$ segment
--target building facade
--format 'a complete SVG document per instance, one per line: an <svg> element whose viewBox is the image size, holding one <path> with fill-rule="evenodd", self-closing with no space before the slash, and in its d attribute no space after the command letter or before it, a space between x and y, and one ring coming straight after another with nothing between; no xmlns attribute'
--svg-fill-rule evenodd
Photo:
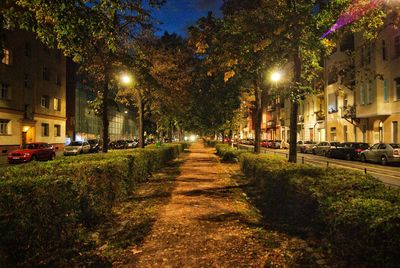
<svg viewBox="0 0 400 268"><path fill-rule="evenodd" d="M33 34L20 31L6 31L5 40L4 56L0 64L0 149L3 153L19 147L25 143L36 142L45 142L54 145L56 149L63 149L65 141L66 117L66 60L60 51L48 48L36 40Z"/></svg>

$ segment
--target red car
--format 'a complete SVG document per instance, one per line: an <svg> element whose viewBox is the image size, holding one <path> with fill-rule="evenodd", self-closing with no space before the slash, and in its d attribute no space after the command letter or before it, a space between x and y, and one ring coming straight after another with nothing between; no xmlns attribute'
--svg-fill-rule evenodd
<svg viewBox="0 0 400 268"><path fill-rule="evenodd" d="M9 163L23 163L31 161L42 160L51 160L55 158L55 151L53 147L47 143L41 143L37 142L39 143L31 143L24 145L21 149L13 151L9 153L7 158Z"/></svg>

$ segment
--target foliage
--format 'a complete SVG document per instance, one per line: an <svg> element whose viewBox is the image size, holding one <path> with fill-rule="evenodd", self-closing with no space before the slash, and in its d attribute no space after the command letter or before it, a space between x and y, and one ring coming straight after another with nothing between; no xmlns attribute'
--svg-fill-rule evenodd
<svg viewBox="0 0 400 268"><path fill-rule="evenodd" d="M76 247L86 242L87 229L94 225L111 216L111 211L116 202L130 197L135 185L145 180L153 172L178 155L186 145L166 145L158 149L143 149L105 154L71 157L49 162L29 164L7 168L1 176L0 185L2 189L0 196L0 259L2 264L11 266L20 265L24 266L31 265L66 266L69 258L77 254Z"/></svg>
<svg viewBox="0 0 400 268"><path fill-rule="evenodd" d="M400 197L400 191L386 186L381 182L372 177L358 172L348 171L341 169L328 169L288 163L281 159L254 155L246 153L239 156L242 171L258 185L263 193L266 210L271 221L285 225L295 226L303 230L311 230L328 239L335 254L348 266L365 266L372 267L383 266L390 267L395 266L398 261L398 255L397 248L400 241Z"/></svg>

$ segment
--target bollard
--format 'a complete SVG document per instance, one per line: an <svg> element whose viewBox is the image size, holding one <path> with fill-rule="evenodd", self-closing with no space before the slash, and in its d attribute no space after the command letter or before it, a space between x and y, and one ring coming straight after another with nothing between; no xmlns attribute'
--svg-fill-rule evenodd
<svg viewBox="0 0 400 268"><path fill-rule="evenodd" d="M364 169L365 174L367 174L367 168Z"/></svg>
<svg viewBox="0 0 400 268"><path fill-rule="evenodd" d="M302 157L302 164L304 164L304 157Z"/></svg>
<svg viewBox="0 0 400 268"><path fill-rule="evenodd" d="M329 161L327 161L327 168L329 168Z"/></svg>

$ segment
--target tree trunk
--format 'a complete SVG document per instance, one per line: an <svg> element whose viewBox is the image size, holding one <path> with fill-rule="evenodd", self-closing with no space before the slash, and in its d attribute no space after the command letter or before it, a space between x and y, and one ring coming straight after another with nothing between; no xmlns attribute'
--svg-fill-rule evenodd
<svg viewBox="0 0 400 268"><path fill-rule="evenodd" d="M233 131L231 128L229 131L229 137L228 135L229 141L229 145L232 146L233 144L233 139L232 141L233 135Z"/></svg>
<svg viewBox="0 0 400 268"><path fill-rule="evenodd" d="M103 89L103 93L102 91L103 97L101 106L102 108L102 119L103 131L102 129L103 135L103 144L102 151L105 153L109 152L108 151L110 139L109 141L109 128L108 109L108 105L109 85L109 71L108 67L104 67L104 76L105 74Z"/></svg>
<svg viewBox="0 0 400 268"><path fill-rule="evenodd" d="M137 101L139 125L139 130L138 128L139 134L139 140L138 147L140 148L144 148L144 108L144 104L142 98L142 97L139 91L137 91Z"/></svg>
<svg viewBox="0 0 400 268"><path fill-rule="evenodd" d="M225 139L224 135L225 135L224 131L221 132L222 140L223 145L225 143Z"/></svg>
<svg viewBox="0 0 400 268"><path fill-rule="evenodd" d="M294 96L294 98L291 102L291 110L290 127L289 158L289 162L296 163L297 161L297 132L298 110L298 96ZM299 53L299 51L296 52L294 56L294 81L296 85L300 84L301 82L301 74L302 68L301 61ZM297 91L299 89L295 88L296 92Z"/></svg>
<svg viewBox="0 0 400 268"><path fill-rule="evenodd" d="M261 98L261 90L258 85L258 83L255 83L255 103L256 101L255 110L256 115L255 120L255 138L254 153L259 154L260 152L260 143L261 131L262 111Z"/></svg>
<svg viewBox="0 0 400 268"><path fill-rule="evenodd" d="M170 125L169 128L168 138L171 143L173 138L173 134L174 128L173 121L171 118L169 124Z"/></svg>

